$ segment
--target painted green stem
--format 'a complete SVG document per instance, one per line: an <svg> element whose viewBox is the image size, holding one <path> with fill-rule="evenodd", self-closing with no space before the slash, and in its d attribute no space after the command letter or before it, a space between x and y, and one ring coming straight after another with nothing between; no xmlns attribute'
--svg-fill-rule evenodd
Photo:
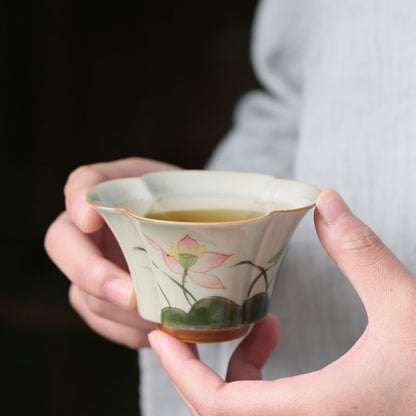
<svg viewBox="0 0 416 416"><path fill-rule="evenodd" d="M252 291L254 287L260 278L263 276L265 284L265 291L267 291L268 283L267 273L265 269L262 268L261 272L260 272L252 282L249 288L247 296L250 297Z"/></svg>
<svg viewBox="0 0 416 416"><path fill-rule="evenodd" d="M157 285L159 288L159 289L164 297L169 307L171 307L170 301L169 300L167 296L164 292L160 285L159 284L158 282Z"/></svg>
<svg viewBox="0 0 416 416"><path fill-rule="evenodd" d="M185 295L186 292L185 298L186 297L189 303L187 296L188 294L192 299L195 303L197 300L188 289L187 289L180 283L161 269L158 267L156 263L152 262L155 267L159 270L166 276L174 283L181 288Z"/></svg>
<svg viewBox="0 0 416 416"><path fill-rule="evenodd" d="M253 263L253 262L246 260L248 261L242 261L236 264L235 266L241 265L243 264L247 264L252 266L259 270L260 272L255 278L252 282L249 288L247 296L249 297L253 288L257 282L259 278L263 277L264 278L266 290L267 290L268 285L268 281L266 269Z"/></svg>
<svg viewBox="0 0 416 416"><path fill-rule="evenodd" d="M263 277L265 285L265 289L266 293L273 281L273 277L269 282L267 274L268 270L269 270L276 265L278 261L276 261L268 267L266 268L260 267L262 266L257 265L250 261L242 261L234 265L235 266L246 264L250 265L255 268L259 270L260 272L253 280L249 287L247 295L249 298L254 287L260 278Z"/></svg>
<svg viewBox="0 0 416 416"><path fill-rule="evenodd" d="M275 274L272 278L268 283L266 290L267 291L272 283L276 276L276 272ZM267 271L273 267L277 264L277 262L273 264L266 269L265 270Z"/></svg>
<svg viewBox="0 0 416 416"><path fill-rule="evenodd" d="M186 299L188 303L192 306L192 304L190 300L189 301L189 296L195 302L197 302L197 300L188 289L185 288L186 278L188 273L188 269L185 269L184 273L182 277L182 283L177 282L176 280L161 269L160 268L156 263L152 261L152 264L160 271L166 276L174 283L181 288ZM147 253L146 249L142 247L136 246L132 248ZM162 292L168 303L170 306L170 304L164 292L162 290Z"/></svg>
<svg viewBox="0 0 416 416"><path fill-rule="evenodd" d="M192 304L188 297L187 292L189 293L190 292L186 290L185 286L186 282L186 278L188 274L188 269L186 268L185 267L184 272L182 278L182 287L183 293L186 299L190 306L192 306ZM195 302L197 300L192 296Z"/></svg>

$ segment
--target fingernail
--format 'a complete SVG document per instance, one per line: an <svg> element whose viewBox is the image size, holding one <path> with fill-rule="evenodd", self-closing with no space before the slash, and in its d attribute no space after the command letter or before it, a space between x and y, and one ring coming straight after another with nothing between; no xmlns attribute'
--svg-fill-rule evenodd
<svg viewBox="0 0 416 416"><path fill-rule="evenodd" d="M91 207L87 207L82 213L79 218L79 224L78 224L80 229L82 230L84 229L86 220L89 214L91 209L92 209Z"/></svg>
<svg viewBox="0 0 416 416"><path fill-rule="evenodd" d="M131 282L127 279L115 278L106 283L104 289L109 299L109 301L113 303L126 309L130 308L132 304L132 298L134 297L133 286Z"/></svg>
<svg viewBox="0 0 416 416"><path fill-rule="evenodd" d="M85 194L80 191L71 198L75 201L71 205L70 211L74 222L82 231L88 233L93 232L98 230L102 224L103 220L93 207L87 204L85 200Z"/></svg>
<svg viewBox="0 0 416 416"><path fill-rule="evenodd" d="M157 356L159 355L159 345L157 340L157 336L153 333L155 332L153 331L148 334L148 339L151 347Z"/></svg>
<svg viewBox="0 0 416 416"><path fill-rule="evenodd" d="M66 203L68 208L69 212L71 212L72 218L75 223L78 227L82 229L83 224L91 208L85 201L85 192L81 190L77 190L72 192L69 196L68 194Z"/></svg>
<svg viewBox="0 0 416 416"><path fill-rule="evenodd" d="M341 197L336 191L332 190L324 190L319 196L317 202L317 209L323 220L327 225L332 225L336 223L340 219L346 216L351 216L352 214L350 210L344 201Z"/></svg>

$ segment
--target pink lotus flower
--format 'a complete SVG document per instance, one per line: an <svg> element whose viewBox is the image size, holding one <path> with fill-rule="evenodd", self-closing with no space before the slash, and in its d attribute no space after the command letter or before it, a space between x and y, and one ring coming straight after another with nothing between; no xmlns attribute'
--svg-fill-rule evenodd
<svg viewBox="0 0 416 416"><path fill-rule="evenodd" d="M147 236L146 237L150 244L161 252L165 263L173 273L180 275L184 278L188 276L193 281L202 287L214 289L226 289L221 281L217 276L207 273L210 271L222 265L232 254L230 255L206 251L204 244L199 245L199 242L187 235L176 244L170 243L169 248L169 252L167 252L153 240Z"/></svg>

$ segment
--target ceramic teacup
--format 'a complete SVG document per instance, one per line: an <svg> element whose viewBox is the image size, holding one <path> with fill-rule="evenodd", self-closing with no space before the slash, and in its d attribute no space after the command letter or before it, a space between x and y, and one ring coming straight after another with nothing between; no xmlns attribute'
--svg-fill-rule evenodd
<svg viewBox="0 0 416 416"><path fill-rule="evenodd" d="M263 318L268 310L269 301L277 272L292 233L306 212L314 206L319 193L317 187L297 181L278 179L272 176L252 173L178 170L152 173L141 177L113 180L101 183L88 191L87 200L103 217L116 237L126 259L135 286L139 313L143 318L158 323L161 329L187 342L218 342L237 338L245 334L250 324Z"/></svg>

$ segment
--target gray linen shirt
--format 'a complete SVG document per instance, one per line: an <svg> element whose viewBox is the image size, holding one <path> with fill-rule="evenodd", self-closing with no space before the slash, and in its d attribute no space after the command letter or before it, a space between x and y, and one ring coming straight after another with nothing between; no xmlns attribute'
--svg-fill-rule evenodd
<svg viewBox="0 0 416 416"><path fill-rule="evenodd" d="M330 187L338 190L356 214L369 224L412 272L416 273L415 239L416 227L416 3L412 0L264 0L259 5L255 19L252 43L252 57L254 69L265 90L248 93L237 105L233 128L214 153L208 168L215 169L267 172L282 177L296 178L314 184L322 189ZM282 321L282 339L264 371L264 377L270 379L319 369L345 353L361 334L366 324L366 315L361 302L349 283L327 256L318 241L313 226L312 215L307 215L295 233L279 273L272 302L272 309ZM142 413L146 415L189 415L177 395L150 349L140 352ZM201 357L223 375L230 355L237 342L201 346Z"/></svg>

